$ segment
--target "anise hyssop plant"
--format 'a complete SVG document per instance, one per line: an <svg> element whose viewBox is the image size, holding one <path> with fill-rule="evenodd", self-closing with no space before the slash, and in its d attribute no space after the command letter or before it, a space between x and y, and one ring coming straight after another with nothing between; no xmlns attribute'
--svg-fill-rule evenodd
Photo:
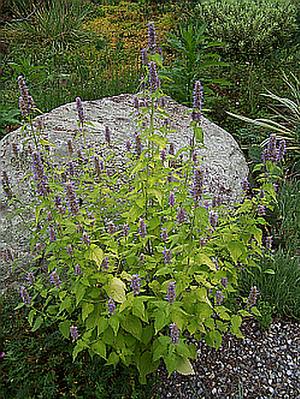
<svg viewBox="0 0 300 399"><path fill-rule="evenodd" d="M242 318L256 312L254 288L250 299L240 299L240 305L228 307L229 299L235 295L241 269L255 267L265 250L262 245L262 227L265 223L260 211L268 207L273 194L273 186L266 184L263 198L258 192L249 196L246 181L244 197L240 203L225 207L221 191L213 196L209 194L205 185L205 173L198 150L203 146L202 117L202 87L200 81L195 82L193 110L191 114L191 139L189 145L176 151L173 144L168 141L168 134L172 129L160 83L158 71L161 58L156 52L154 26L149 24L149 47L142 52L147 61L144 66L143 92L133 99L133 117L136 121L136 135L124 145L123 166L114 167L114 137L109 128L104 129L104 145L90 146L86 132L88 127L81 98L76 99L78 114L78 140L66 142L67 156L60 159L47 141L38 130L28 145L32 160L31 188L35 191L33 232L31 245L34 259L21 289L22 305L29 308L29 322L35 331L43 324L56 323L64 338L74 341L74 360L83 350L102 357L110 365L122 364L137 367L141 382L146 382L146 376L156 370L162 359L169 373L177 371L183 374L192 374L193 370L190 360L196 357L196 348L187 342L186 336L193 336L216 348L220 347L223 333L229 331L240 338ZM23 93L21 101L25 123L30 123L30 112L33 105L25 81L21 79ZM7 178L6 184L8 201L13 201L13 194Z"/></svg>

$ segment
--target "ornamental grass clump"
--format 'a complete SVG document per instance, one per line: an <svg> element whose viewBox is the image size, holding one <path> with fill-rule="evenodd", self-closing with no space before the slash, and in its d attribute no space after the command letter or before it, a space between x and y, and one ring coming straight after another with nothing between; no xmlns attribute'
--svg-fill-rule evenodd
<svg viewBox="0 0 300 399"><path fill-rule="evenodd" d="M187 335L202 339L215 348L220 348L223 333L230 331L238 337L243 337L240 328L243 318L256 313L256 306L249 307L248 298L241 298L233 309L228 304L236 294L241 270L254 268L265 251L262 242L264 219L256 213L259 204L269 207L274 194L274 187L263 180L264 199L260 199L260 190L245 195L241 202L227 209L219 199L221 192L215 198L208 193L201 167L201 158L196 156L203 144L201 98L194 99L196 106L191 116L191 140L188 146L177 151L167 138L171 125L164 122L172 118L162 106L163 93L159 81L159 67L152 58L158 54L148 54L149 64L145 68L145 91L138 96L139 107L133 109L137 132L132 139L133 145L124 144L125 167L108 169L107 152L112 159L114 155L114 137L111 131L103 146L94 148L87 144L84 109L80 99L76 100L80 122L81 148L69 142L65 145L69 149L67 157L56 163L40 139L34 151L36 172L31 176L31 183L37 192L34 202L36 216L32 226L33 233L31 246L35 260L29 267L34 276L30 283L24 282L21 289L22 305L29 308L28 320L34 332L43 324L56 323L63 337L74 342L73 359L85 351L105 359L108 365L134 366L138 369L141 382L145 384L147 375L155 371L163 361L169 373L193 374L191 360L196 357L196 347L187 342ZM201 82L196 82L195 95L202 96ZM75 165L71 180L68 172L70 159Z"/></svg>

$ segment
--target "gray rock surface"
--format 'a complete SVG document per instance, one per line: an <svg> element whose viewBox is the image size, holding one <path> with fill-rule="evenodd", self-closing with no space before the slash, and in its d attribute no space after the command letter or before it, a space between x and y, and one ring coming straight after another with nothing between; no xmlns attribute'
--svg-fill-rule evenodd
<svg viewBox="0 0 300 399"><path fill-rule="evenodd" d="M236 142L230 134L213 123L203 118L204 141L205 147L202 151L203 158L207 173L207 184L211 192L217 192L222 187L227 196L227 201L232 202L241 197L241 180L247 176L248 170L244 156ZM136 128L133 118L132 96L126 94L94 101L83 102L86 119L94 125L87 128L87 142L95 145L104 141L104 132L105 126L110 127L112 134L112 141L120 160L124 151L126 140L133 137ZM28 231L26 234L26 217L24 222L20 217L12 219L12 209L6 205L6 201L3 189L0 184L0 291L10 284L11 268L4 260L7 248L11 248L14 256L26 256L28 245ZM22 156L25 141L29 139L21 128L4 137L0 142L0 177L5 169L9 175L15 193L28 203L32 194L27 184L22 181L29 169L28 162L15 159L12 143L17 144ZM57 108L36 119L43 121L45 133L48 135L49 141L55 144L55 153L66 154L66 143L69 138L74 138L78 129L77 124L77 114L75 103L70 103ZM171 123L175 133L170 134L170 141L174 143L176 149L188 144L193 132L190 127L190 110L167 98L166 109L170 115Z"/></svg>

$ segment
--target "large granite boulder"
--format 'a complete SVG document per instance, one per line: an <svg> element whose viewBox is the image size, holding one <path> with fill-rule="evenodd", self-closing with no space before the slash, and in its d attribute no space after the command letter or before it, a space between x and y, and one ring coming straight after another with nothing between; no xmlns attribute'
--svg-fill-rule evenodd
<svg viewBox="0 0 300 399"><path fill-rule="evenodd" d="M237 143L230 134L207 119L203 118L204 141L205 147L202 151L203 158L207 173L207 184L211 192L217 192L222 188L228 202L233 202L241 197L241 180L247 177L248 170L244 156ZM112 142L119 159L122 160L126 141L134 135L136 128L133 118L132 96L126 94L94 101L83 102L86 119L94 124L87 127L87 142L95 145L104 141L104 130L107 125L112 133ZM26 228L26 218L12 218L12 209L6 205L6 200L3 189L0 184L0 292L11 283L11 265L5 261L11 256L7 249L11 249L14 256L26 258L28 243L28 232ZM0 177L5 170L12 183L13 189L25 202L30 203L31 194L27 185L23 180L29 168L28 164L16 159L13 146L17 144L22 157L22 149L27 138L21 128L4 137L0 142ZM75 103L70 103L57 108L36 119L43 121L45 133L48 135L49 141L55 144L54 152L62 154L67 152L66 142L77 134L77 113ZM170 115L171 123L174 133L170 134L170 139L177 149L187 144L192 136L192 131L190 127L190 110L167 98L166 109Z"/></svg>

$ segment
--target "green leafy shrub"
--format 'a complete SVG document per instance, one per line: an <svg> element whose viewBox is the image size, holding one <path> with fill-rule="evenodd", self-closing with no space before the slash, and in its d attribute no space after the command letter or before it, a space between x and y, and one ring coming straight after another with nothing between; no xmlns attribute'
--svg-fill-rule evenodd
<svg viewBox="0 0 300 399"><path fill-rule="evenodd" d="M222 46L222 42L211 42L206 35L206 26L193 23L186 24L181 23L175 33L169 34L167 41L166 47L172 52L175 59L164 71L164 75L166 79L165 84L166 90L171 97L183 104L191 106L191 102L194 82L199 79L205 86L208 91L205 102L209 104L209 100L213 95L212 87L217 84L219 86L229 83L224 80L214 78L216 68L228 66L226 63L221 62L219 53L214 52L215 48Z"/></svg>
<svg viewBox="0 0 300 399"><path fill-rule="evenodd" d="M38 332L32 333L28 327L26 319L26 313L22 310L15 311L18 299L14 293L6 293L0 300L0 352L4 351L5 355L0 361L0 399L54 398L67 397L98 399L123 398L148 399L151 395L152 384L140 386L137 381L136 373L132 369L119 367L116 368L105 366L104 361L98 357L92 358L85 356L73 362L72 357L72 344L62 340L59 332L54 328L41 328Z"/></svg>
<svg viewBox="0 0 300 399"><path fill-rule="evenodd" d="M212 38L220 40L226 43L225 52L233 59L253 62L268 58L276 50L285 48L294 43L295 37L298 29L296 21L297 17L297 10L295 6L292 2L285 0L209 0L198 5L196 15L207 24L209 33Z"/></svg>
<svg viewBox="0 0 300 399"><path fill-rule="evenodd" d="M213 198L204 191L204 177L198 152L203 145L203 133L200 125L202 102L201 83L196 81L191 126L193 133L190 145L175 152L173 144L167 140L171 125L165 121L169 116L163 106L165 99L160 87L155 59L160 66L161 60L153 43L148 49L148 70L143 82L146 88L141 98L135 98L136 132L134 143L127 141L121 169L114 165L115 153L110 130L105 128L105 145L94 148L87 145L85 133L85 114L80 98L76 99L81 149L75 155L73 142L68 143L69 155L56 163L48 151L50 143L41 138L39 130L26 130L34 141L33 162L33 177L28 183L36 193L35 204L31 204L35 209L32 244L36 264L26 276L28 283L21 287L22 307L26 305L30 308L28 319L33 331L37 331L42 325L56 324L64 337L76 343L73 353L74 361L82 351L99 356L110 365L134 366L138 369L141 383L146 383L146 376L156 370L162 358L169 373L177 371L183 374L193 374L190 360L196 356L195 346L187 344L185 333L203 339L212 347L220 348L223 333L229 330L238 337L242 337L240 329L243 317L255 312L255 301L239 300L242 305L233 310L226 305L236 292L241 268L254 268L263 253L261 228L266 221L258 215L258 205L269 206L275 194L268 176L278 169L270 160L265 163L266 172L260 179L264 193L263 200L259 193L228 209L223 203L222 190ZM31 125L31 113L35 109L23 78L19 77L21 97L20 104L25 121ZM12 203L14 198L8 179L4 179L3 187ZM150 25L148 38L153 38L154 32Z"/></svg>

